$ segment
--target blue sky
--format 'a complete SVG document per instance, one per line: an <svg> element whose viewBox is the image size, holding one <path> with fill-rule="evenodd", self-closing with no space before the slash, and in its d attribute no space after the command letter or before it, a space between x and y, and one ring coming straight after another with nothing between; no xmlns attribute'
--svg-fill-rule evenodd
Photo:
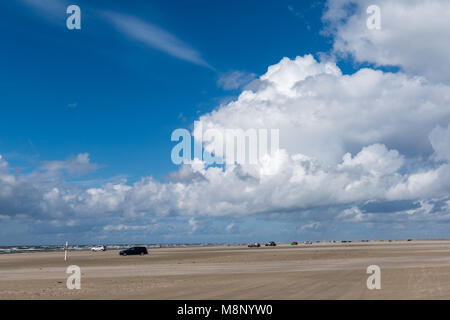
<svg viewBox="0 0 450 320"><path fill-rule="evenodd" d="M96 173L105 177L127 174L131 179L145 175L163 175L174 169L170 160L171 145L167 139L175 128L190 126L199 115L212 110L225 100L237 94L236 90L223 90L216 85L221 74L238 70L259 75L265 72L268 65L276 63L284 56L293 57L311 52L326 51L330 47L325 38L319 35L322 4L304 2L212 1L149 2L145 1L106 3L99 1L78 1L82 14L82 30L69 31L65 25L66 13L54 18L44 10L20 2L2 4L2 23L5 27L3 38L1 85L4 92L2 98L3 112L0 135L5 138L0 141L3 152L15 152L33 159L38 155L40 160L61 159L87 151L94 162L102 164L103 168ZM129 15L149 22L170 33L198 52L214 70L177 58L122 34L102 16L105 11ZM289 6L307 15L307 22L289 10Z"/></svg>
<svg viewBox="0 0 450 320"><path fill-rule="evenodd" d="M435 237L446 237L449 218L448 184L435 180L447 175L448 149L448 80L441 70L447 49L411 47L415 62L401 44L412 35L395 23L406 12L415 13L417 8L403 1L400 12L385 10L383 29L391 36L382 38L366 30L365 0L357 5L354 1L105 1L21 0L0 3L2 46L0 53L0 161L0 244L57 243L67 240L82 243L111 242L166 242L289 241L294 240ZM200 117L214 126L223 126L226 118L232 127L248 128L254 119L283 129L281 143L289 160L281 165L292 171L278 174L268 185L260 175L257 183L241 181L237 170L220 178L211 170L178 167L171 162L171 133L177 128L191 128ZM308 172L316 162L329 180L319 188L310 180L294 181L299 172ZM428 17L418 19L418 25L428 26L417 36L436 37L436 30L448 30L448 24ZM81 30L67 30L65 9L70 3L81 7ZM265 109L238 97L247 89L263 97ZM243 199L232 190L255 190L255 195ZM253 81L267 73L269 65L280 70L258 81ZM306 166L296 154L306 155L311 163ZM390 8L391 0L382 0L382 8ZM286 82L293 91L284 98ZM230 191L216 192L221 184ZM324 175L311 172L311 180ZM251 169L244 168L245 174L252 176ZM321 115L324 105L331 108ZM236 100L236 109L229 107Z"/></svg>

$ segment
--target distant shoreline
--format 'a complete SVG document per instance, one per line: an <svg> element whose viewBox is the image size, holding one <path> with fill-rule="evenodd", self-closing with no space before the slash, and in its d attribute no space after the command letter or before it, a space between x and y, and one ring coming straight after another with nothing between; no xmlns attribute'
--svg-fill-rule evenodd
<svg viewBox="0 0 450 320"><path fill-rule="evenodd" d="M137 243L133 244L105 244L107 250L120 250L135 246L144 246L149 249L170 248L189 248L202 247L225 246L246 246L248 243L187 243L179 244L181 243L165 244L148 244ZM0 254L30 253L39 252L64 252L64 245L26 245L22 246L18 245L12 245L10 246L0 246ZM356 243L379 242L419 241L445 241L450 240L450 238L431 238L427 239L413 238L411 239L397 239L365 240L335 240L313 241L301 241L297 243L300 245L304 244L308 245L322 243L320 244L347 243ZM90 251L93 246L101 244L79 245L69 245L68 250L71 251ZM278 242L281 244L289 244L289 242ZM260 243L264 246L264 241Z"/></svg>
<svg viewBox="0 0 450 320"><path fill-rule="evenodd" d="M235 243L234 244L228 243L210 243L174 244L137 244L105 244L106 248L110 250L119 250L128 248L132 246L144 246L150 249L167 248L201 247L217 246L221 246L240 245ZM64 251L64 245L26 245L22 246L18 245L12 245L10 246L0 246L0 254L28 253L39 252L60 252ZM78 245L69 245L68 248L69 251L90 251L92 247L99 244L83 245Z"/></svg>

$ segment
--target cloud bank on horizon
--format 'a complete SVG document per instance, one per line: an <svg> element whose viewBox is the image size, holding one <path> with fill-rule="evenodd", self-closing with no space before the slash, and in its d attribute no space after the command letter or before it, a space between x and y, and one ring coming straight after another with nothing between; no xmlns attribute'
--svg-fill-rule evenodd
<svg viewBox="0 0 450 320"><path fill-rule="evenodd" d="M158 228L159 222L180 219L186 223L182 232L189 235L202 230L201 222L224 219L223 233L242 232L234 226L239 219L261 217L269 221L281 220L294 221L302 232L326 230L352 225L367 230L381 226L392 234L409 226L417 236L442 235L442 225L450 221L450 89L447 59L449 53L450 24L447 20L450 4L446 1L409 1L379 0L382 13L382 31L364 29L369 1L329 0L323 16L326 32L334 38L332 54L339 59L348 55L357 62L381 66L397 66L401 71L392 73L365 66L352 74L344 74L333 61L317 61L313 55L298 56L294 59L284 58L242 91L238 98L198 118L209 128L280 128L280 151L254 165L237 165L224 168L208 166L200 160L181 166L166 183L147 176L134 183L107 183L99 187L87 188L69 182L68 176L87 173L96 168L86 153L67 160L46 163L31 174L16 174L4 158L0 158L0 222L13 224L23 222L68 227L101 224L101 231L97 236L107 236L109 232L125 231L148 232L177 232L178 226ZM172 54L173 45L166 46L154 41L138 24L127 24L128 32ZM223 80L222 86L238 89L240 74ZM204 61L198 55L188 53L182 59L202 65Z"/></svg>

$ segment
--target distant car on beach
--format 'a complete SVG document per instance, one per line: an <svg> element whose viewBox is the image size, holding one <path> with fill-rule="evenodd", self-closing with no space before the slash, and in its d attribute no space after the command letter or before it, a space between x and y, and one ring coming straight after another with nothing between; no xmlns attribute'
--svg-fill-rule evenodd
<svg viewBox="0 0 450 320"><path fill-rule="evenodd" d="M266 242L265 246L276 246L276 243L273 241L271 241L267 243Z"/></svg>
<svg viewBox="0 0 450 320"><path fill-rule="evenodd" d="M91 248L91 251L97 252L102 251L106 251L106 246L102 245L98 245L100 246L95 246Z"/></svg>
<svg viewBox="0 0 450 320"><path fill-rule="evenodd" d="M295 242L291 242L291 245L298 245L298 242L294 241Z"/></svg>
<svg viewBox="0 0 450 320"><path fill-rule="evenodd" d="M248 247L260 247L260 244L257 242L253 243L248 244Z"/></svg>
<svg viewBox="0 0 450 320"><path fill-rule="evenodd" d="M140 255L142 256L148 254L147 248L145 247L131 247L131 248L124 250L120 251L120 253L119 254L123 256L132 255Z"/></svg>

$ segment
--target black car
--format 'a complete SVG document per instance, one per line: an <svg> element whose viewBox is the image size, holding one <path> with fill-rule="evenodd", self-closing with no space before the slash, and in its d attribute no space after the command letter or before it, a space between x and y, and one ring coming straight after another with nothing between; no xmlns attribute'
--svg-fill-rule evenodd
<svg viewBox="0 0 450 320"><path fill-rule="evenodd" d="M270 242L265 244L265 246L276 246L276 243L274 241L270 241Z"/></svg>
<svg viewBox="0 0 450 320"><path fill-rule="evenodd" d="M127 255L143 255L148 254L147 248L145 247L131 247L131 248L124 250L120 251L120 255L126 256Z"/></svg>

